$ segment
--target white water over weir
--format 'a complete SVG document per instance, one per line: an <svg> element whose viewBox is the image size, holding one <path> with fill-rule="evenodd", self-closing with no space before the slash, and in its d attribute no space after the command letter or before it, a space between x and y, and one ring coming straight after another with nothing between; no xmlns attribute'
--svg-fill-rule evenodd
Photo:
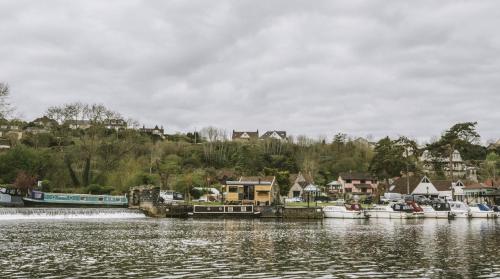
<svg viewBox="0 0 500 279"><path fill-rule="evenodd" d="M145 216L143 212L139 210L122 208L0 208L0 221L3 220L44 219L121 219L140 218L144 218Z"/></svg>

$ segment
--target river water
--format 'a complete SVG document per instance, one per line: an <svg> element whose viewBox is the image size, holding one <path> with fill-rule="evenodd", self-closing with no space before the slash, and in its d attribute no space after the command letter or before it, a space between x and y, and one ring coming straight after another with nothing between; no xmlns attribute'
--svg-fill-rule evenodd
<svg viewBox="0 0 500 279"><path fill-rule="evenodd" d="M0 278L93 278L272 278L364 278L368 277L391 278L397 277L408 278L491 278L500 276L500 220L342 220L328 219L317 221L238 220L230 219L223 220L173 219L125 218L26 218L22 219L4 218L0 218Z"/></svg>

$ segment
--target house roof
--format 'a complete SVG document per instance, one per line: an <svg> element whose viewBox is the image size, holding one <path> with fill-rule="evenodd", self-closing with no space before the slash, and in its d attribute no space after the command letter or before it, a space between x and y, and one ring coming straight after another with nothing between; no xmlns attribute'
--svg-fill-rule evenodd
<svg viewBox="0 0 500 279"><path fill-rule="evenodd" d="M447 191L451 190L451 189L453 182L452 180L433 180L432 183L437 190L440 191Z"/></svg>
<svg viewBox="0 0 500 279"><path fill-rule="evenodd" d="M345 180L347 179L356 180L373 180L375 179L371 174L362 172L343 172L339 174L340 177Z"/></svg>
<svg viewBox="0 0 500 279"><path fill-rule="evenodd" d="M239 181L250 182L248 181L255 182L259 182L257 181L263 182L272 183L275 181L275 177L273 176L241 176L239 180Z"/></svg>
<svg viewBox="0 0 500 279"><path fill-rule="evenodd" d="M299 172L300 173L295 174L291 174L289 177L290 185L297 183L301 186L304 187L314 182L314 181L310 175Z"/></svg>
<svg viewBox="0 0 500 279"><path fill-rule="evenodd" d="M402 177L395 179L390 185L388 189L389 192L399 193L403 194L407 194L407 177ZM420 182L422 178L423 177L415 176L409 176L409 192L412 193Z"/></svg>
<svg viewBox="0 0 500 279"><path fill-rule="evenodd" d="M465 190L482 189L495 189L497 188L492 186L484 183L473 183L475 184L470 184L465 186L464 189Z"/></svg>
<svg viewBox="0 0 500 279"><path fill-rule="evenodd" d="M273 138L279 137L281 139L286 139L286 131L279 131L275 130L273 131L268 131L263 134L260 138L262 139Z"/></svg>
<svg viewBox="0 0 500 279"><path fill-rule="evenodd" d="M254 132L248 131L234 131L233 129L232 138L233 140L238 139L257 139L259 138L259 134L258 130Z"/></svg>

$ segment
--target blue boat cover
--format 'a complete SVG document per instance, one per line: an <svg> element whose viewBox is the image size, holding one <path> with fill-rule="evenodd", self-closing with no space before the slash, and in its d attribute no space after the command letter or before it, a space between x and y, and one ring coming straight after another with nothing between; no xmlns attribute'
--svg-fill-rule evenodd
<svg viewBox="0 0 500 279"><path fill-rule="evenodd" d="M486 205L482 204L478 204L478 208L482 211L491 211L491 209Z"/></svg>

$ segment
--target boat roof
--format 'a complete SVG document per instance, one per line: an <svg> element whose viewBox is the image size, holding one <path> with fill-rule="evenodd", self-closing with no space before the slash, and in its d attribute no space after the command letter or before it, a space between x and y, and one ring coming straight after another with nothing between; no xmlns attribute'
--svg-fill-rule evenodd
<svg viewBox="0 0 500 279"><path fill-rule="evenodd" d="M80 196L85 196L102 197L123 197L126 195L115 195L97 194L88 194L70 193L55 193L38 191L34 191L32 192L37 192L45 194L54 195L63 195Z"/></svg>

